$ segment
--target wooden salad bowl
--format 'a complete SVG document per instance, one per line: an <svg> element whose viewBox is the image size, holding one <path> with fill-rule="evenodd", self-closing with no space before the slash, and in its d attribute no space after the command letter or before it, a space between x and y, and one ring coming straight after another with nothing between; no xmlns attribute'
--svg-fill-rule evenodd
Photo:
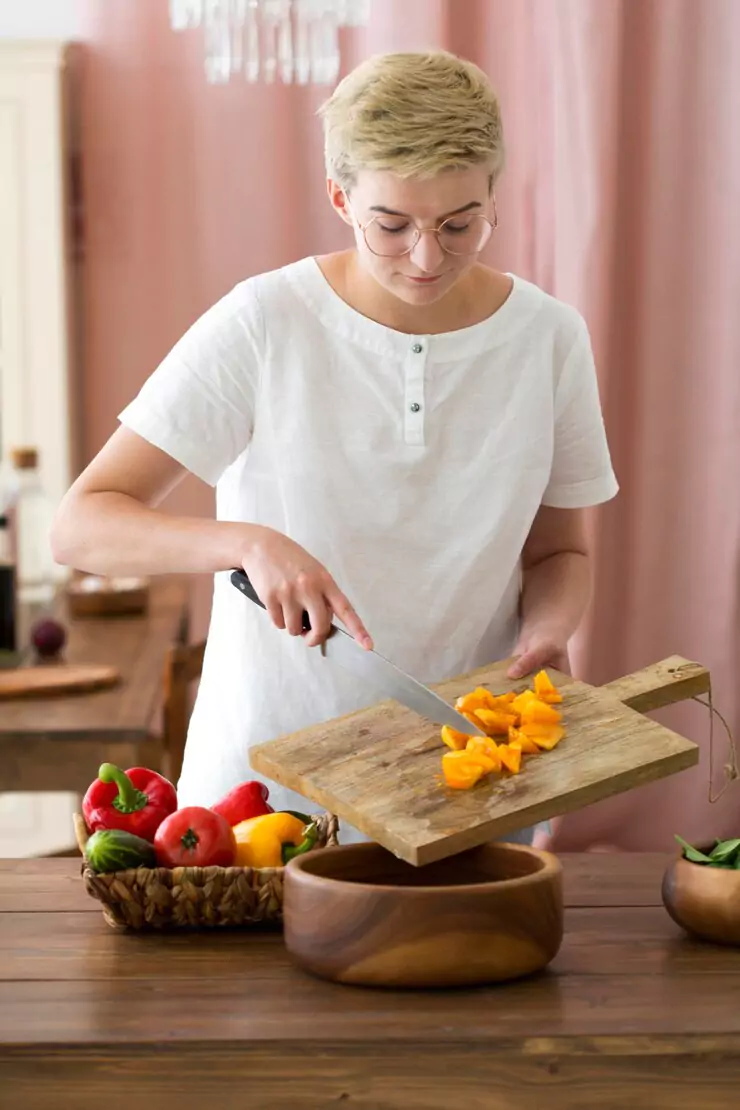
<svg viewBox="0 0 740 1110"><path fill-rule="evenodd" d="M662 887L662 896L665 907L672 919L686 931L694 936L717 943L740 946L740 870L712 867L692 862L681 856L670 863L664 875Z"/></svg>
<svg viewBox="0 0 740 1110"><path fill-rule="evenodd" d="M549 853L516 844L491 843L422 867L411 866L373 842L331 848L291 860L284 874L284 934L286 947L297 964L320 977L346 984L383 987L437 988L501 982L529 975L544 968L558 952L563 936L562 871L558 859Z"/></svg>

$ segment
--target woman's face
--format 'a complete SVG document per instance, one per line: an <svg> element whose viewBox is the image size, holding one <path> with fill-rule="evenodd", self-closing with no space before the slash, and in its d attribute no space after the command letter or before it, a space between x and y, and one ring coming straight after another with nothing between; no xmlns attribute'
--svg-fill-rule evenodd
<svg viewBox="0 0 740 1110"><path fill-rule="evenodd" d="M361 171L355 184L347 195L336 182L329 181L330 198L337 211L354 229L357 249L362 265L382 287L408 304L427 305L440 300L477 261L491 230L484 218L494 224L495 210L489 170L482 165L444 172L431 179L403 179L388 171ZM448 220L438 239L433 231Z"/></svg>

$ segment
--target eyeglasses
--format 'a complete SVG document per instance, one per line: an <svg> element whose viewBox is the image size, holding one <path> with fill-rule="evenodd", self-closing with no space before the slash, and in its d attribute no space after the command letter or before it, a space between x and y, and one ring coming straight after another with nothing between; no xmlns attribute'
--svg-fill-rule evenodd
<svg viewBox="0 0 740 1110"><path fill-rule="evenodd" d="M373 254L383 257L400 257L412 252L426 231L434 234L440 247L449 255L466 256L477 254L484 248L499 223L494 199L494 217L493 222L481 214L467 213L449 217L436 228L420 228L406 217L379 214L364 225L357 220L357 224L363 235L367 247Z"/></svg>

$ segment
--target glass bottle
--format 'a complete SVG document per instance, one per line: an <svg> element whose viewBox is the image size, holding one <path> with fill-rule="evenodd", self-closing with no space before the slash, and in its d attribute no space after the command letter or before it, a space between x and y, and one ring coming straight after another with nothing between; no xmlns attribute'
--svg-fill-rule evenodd
<svg viewBox="0 0 740 1110"><path fill-rule="evenodd" d="M54 565L50 544L50 533L53 516L53 507L42 484L38 470L38 451L34 448L17 448L12 453L12 460L16 471L18 486L15 508L15 544L17 564L17 597L20 602L42 602L50 600L54 593Z"/></svg>
<svg viewBox="0 0 740 1110"><path fill-rule="evenodd" d="M16 578L9 522L8 517L0 514L0 665L14 663L17 648L16 631Z"/></svg>

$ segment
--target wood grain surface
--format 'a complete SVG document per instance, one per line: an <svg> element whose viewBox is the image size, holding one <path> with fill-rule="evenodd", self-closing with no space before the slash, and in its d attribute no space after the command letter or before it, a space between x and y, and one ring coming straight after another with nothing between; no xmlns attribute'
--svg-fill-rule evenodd
<svg viewBox="0 0 740 1110"><path fill-rule="evenodd" d="M74 860L0 862L0 1107L4 1110L128 1110L139 1103L162 1110L244 1109L287 1110L353 1106L367 1110L592 1110L728 1110L736 1105L740 1071L740 952L687 939L660 905L660 882L670 858L661 855L564 855L565 934L560 951L546 972L523 981L486 988L445 991L380 991L334 985L304 974L290 962L278 932L138 936L116 933L104 924L99 908L84 892Z"/></svg>
<svg viewBox="0 0 740 1110"><path fill-rule="evenodd" d="M297 732L250 750L252 767L333 812L407 862L421 866L517 830L688 768L698 763L698 746L624 704L613 690L596 688L556 672L549 672L563 694L562 713L567 736L555 750L526 758L520 775L489 775L471 790L454 791L441 782L442 745L439 727L392 701ZM614 686L647 710L709 688L709 673L701 666L674 656ZM479 684L497 693L526 688L532 680L514 683L506 678L507 662L502 662L432 687L450 703ZM655 695L655 707L650 704L651 689Z"/></svg>

